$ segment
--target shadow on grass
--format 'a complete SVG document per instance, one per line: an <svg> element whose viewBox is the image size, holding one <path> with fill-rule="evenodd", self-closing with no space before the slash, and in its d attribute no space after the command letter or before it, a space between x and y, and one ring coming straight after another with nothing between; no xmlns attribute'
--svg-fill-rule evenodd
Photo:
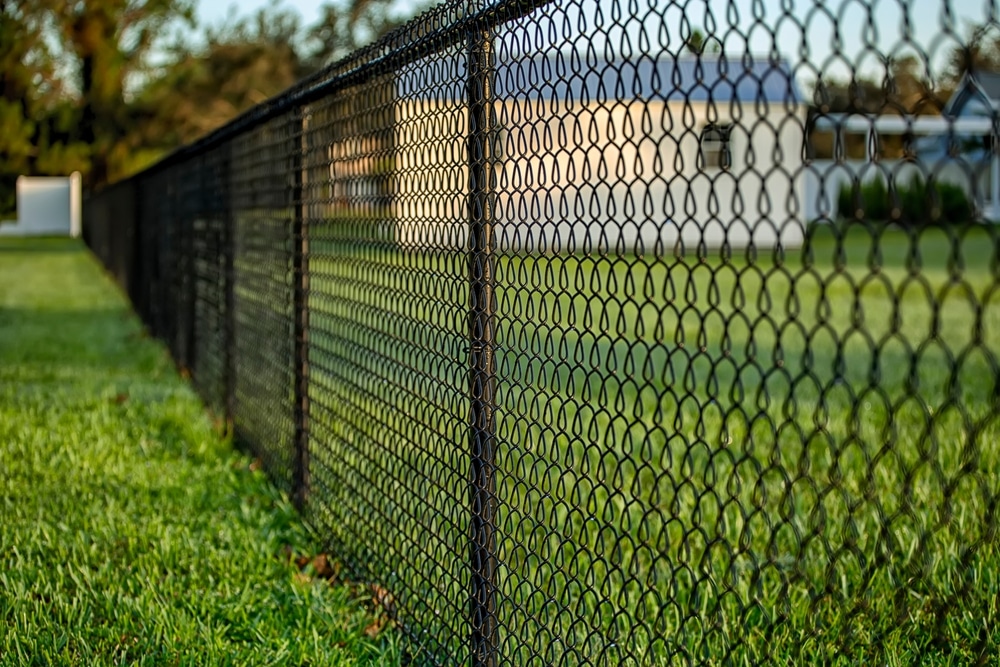
<svg viewBox="0 0 1000 667"><path fill-rule="evenodd" d="M50 254L55 253L80 253L84 248L83 240L61 236L40 236L24 237L0 236L0 253L29 253L33 252Z"/></svg>

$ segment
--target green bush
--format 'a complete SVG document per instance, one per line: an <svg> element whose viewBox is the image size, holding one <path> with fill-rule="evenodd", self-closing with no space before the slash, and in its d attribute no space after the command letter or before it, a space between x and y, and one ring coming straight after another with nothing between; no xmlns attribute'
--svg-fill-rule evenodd
<svg viewBox="0 0 1000 667"><path fill-rule="evenodd" d="M937 193L937 202L940 206L941 222L945 224L970 221L973 216L973 207L965 193L959 186L949 183L941 183L936 185Z"/></svg>
<svg viewBox="0 0 1000 667"><path fill-rule="evenodd" d="M904 225L913 224L925 218L928 213L927 191L925 182L920 176L914 175L907 186L900 188L899 193L901 208L901 221Z"/></svg>
<svg viewBox="0 0 1000 667"><path fill-rule="evenodd" d="M894 193L880 175L860 185L848 184L842 187L838 196L838 216L843 219L861 219L872 222L895 222L905 226L966 223L972 220L974 213L974 205L961 187L951 183L934 183L933 187L916 174L906 184L896 184Z"/></svg>

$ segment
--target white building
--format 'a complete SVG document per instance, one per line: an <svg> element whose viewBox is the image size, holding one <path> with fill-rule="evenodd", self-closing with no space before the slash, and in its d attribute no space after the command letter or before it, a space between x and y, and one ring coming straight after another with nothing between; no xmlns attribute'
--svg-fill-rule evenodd
<svg viewBox="0 0 1000 667"><path fill-rule="evenodd" d="M816 130L833 135L822 143L834 146L836 155L823 155L808 161L807 194L807 220L833 218L837 216L836 203L838 190L854 181L869 182L876 178L905 185L914 177L926 178L932 175L936 181L952 183L961 187L974 203L983 218L1000 222L1000 152L995 150L997 131L994 120L1000 113L1000 74L979 72L972 76L966 74L939 116L832 114L816 119ZM886 150L885 146L895 146L896 150Z"/></svg>
<svg viewBox="0 0 1000 667"><path fill-rule="evenodd" d="M701 242L708 246L795 247L802 243L805 218L803 150L806 109L786 62L763 59L727 59L713 55L585 64L580 56L560 55L497 62L494 79L495 136L490 143L496 179L494 213L497 247L513 251L567 251L604 248L622 252L672 252L680 242L689 250ZM403 247L433 249L466 247L468 196L466 74L459 60L421 62L396 76L392 138L367 147L356 134L329 147L331 197L345 203L377 201L379 192L388 194L396 241ZM392 169L372 169L390 159Z"/></svg>
<svg viewBox="0 0 1000 667"><path fill-rule="evenodd" d="M82 229L81 210L82 202L81 175L75 171L70 177L32 177L22 176L17 179L16 190L17 221L5 221L0 226L0 236L34 236L57 235L79 237Z"/></svg>

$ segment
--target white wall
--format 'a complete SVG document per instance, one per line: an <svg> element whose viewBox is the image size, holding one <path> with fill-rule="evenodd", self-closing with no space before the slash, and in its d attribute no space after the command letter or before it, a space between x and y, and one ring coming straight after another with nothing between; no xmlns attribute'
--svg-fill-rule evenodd
<svg viewBox="0 0 1000 667"><path fill-rule="evenodd" d="M580 103L517 99L496 105L502 152L497 161L496 239L500 250L559 251L601 247L622 252L672 252L680 241L690 250L701 241L708 247L774 246L797 247L802 243L805 214L805 180L801 170L805 109L793 115L780 103L760 114L751 104L719 104L714 111L715 123L733 123L730 169L698 167L699 135L709 116L707 103L647 101ZM465 163L467 110L460 105L409 101L400 110L395 141L397 175L395 212L398 224L397 240L406 247L463 247L466 240L465 211L468 175Z"/></svg>
<svg viewBox="0 0 1000 667"><path fill-rule="evenodd" d="M17 218L16 225L5 224L0 227L0 236L64 235L78 237L81 233L81 207L82 203L81 178L79 172L75 172L70 177L19 177L16 184Z"/></svg>

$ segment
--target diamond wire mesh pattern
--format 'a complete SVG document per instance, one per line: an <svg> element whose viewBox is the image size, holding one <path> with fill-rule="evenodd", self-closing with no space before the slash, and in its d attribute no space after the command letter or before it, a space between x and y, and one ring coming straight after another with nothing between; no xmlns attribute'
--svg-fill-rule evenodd
<svg viewBox="0 0 1000 667"><path fill-rule="evenodd" d="M88 198L85 236L214 411L231 419L239 438L321 529L352 580L370 584L404 636L414 665L594 665L953 662L986 660L998 650L997 520L1000 305L996 218L1000 199L996 122L1000 88L987 56L996 35L996 7L925 3L608 0L445 4L139 175ZM964 26L969 19L987 27L976 42ZM961 56L974 67L961 78Z"/></svg>

